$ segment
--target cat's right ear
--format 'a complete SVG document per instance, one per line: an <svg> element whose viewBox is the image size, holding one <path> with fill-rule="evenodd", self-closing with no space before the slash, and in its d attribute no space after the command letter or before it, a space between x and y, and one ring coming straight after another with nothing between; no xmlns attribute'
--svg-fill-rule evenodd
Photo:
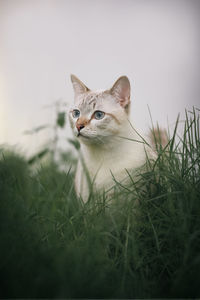
<svg viewBox="0 0 200 300"><path fill-rule="evenodd" d="M80 81L75 75L71 74L71 80L72 82L75 95L76 96L77 96L86 92L90 91L88 87L83 84L84 83Z"/></svg>
<svg viewBox="0 0 200 300"><path fill-rule="evenodd" d="M128 108L128 107L130 103L130 84L129 79L125 76L121 76L114 84L110 91L110 92L115 98L120 105L124 108Z"/></svg>

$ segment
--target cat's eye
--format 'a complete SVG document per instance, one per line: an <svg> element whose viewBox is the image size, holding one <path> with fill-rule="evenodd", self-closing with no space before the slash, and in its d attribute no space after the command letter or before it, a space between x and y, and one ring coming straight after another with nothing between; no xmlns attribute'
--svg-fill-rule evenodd
<svg viewBox="0 0 200 300"><path fill-rule="evenodd" d="M101 111L96 111L94 114L94 118L98 120L103 119L105 115L105 113Z"/></svg>
<svg viewBox="0 0 200 300"><path fill-rule="evenodd" d="M80 111L78 109L74 109L72 112L72 116L75 118L78 118L80 115Z"/></svg>

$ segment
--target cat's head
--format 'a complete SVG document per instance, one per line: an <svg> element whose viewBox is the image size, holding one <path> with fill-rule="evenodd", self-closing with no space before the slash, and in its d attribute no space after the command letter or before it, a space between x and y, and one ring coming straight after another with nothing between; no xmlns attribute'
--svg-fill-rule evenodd
<svg viewBox="0 0 200 300"><path fill-rule="evenodd" d="M71 74L71 80L73 85L75 96L74 104L69 113L69 118L72 129L74 133L80 140L82 142L86 144L91 143L103 144L108 142L111 137L119 135L122 131L124 125L127 121L130 104L130 83L127 77L125 76L120 77L114 84L110 90L100 91L92 91L88 88L75 76Z"/></svg>

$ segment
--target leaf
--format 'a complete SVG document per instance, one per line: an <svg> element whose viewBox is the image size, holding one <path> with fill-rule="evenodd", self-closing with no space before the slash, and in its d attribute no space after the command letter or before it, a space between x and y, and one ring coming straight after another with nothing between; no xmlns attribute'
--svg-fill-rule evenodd
<svg viewBox="0 0 200 300"><path fill-rule="evenodd" d="M38 132L42 130L51 127L49 125L45 124L46 125L42 125L34 128L33 129L24 131L24 134L33 134Z"/></svg>
<svg viewBox="0 0 200 300"><path fill-rule="evenodd" d="M65 126L66 119L65 118L65 112L59 112L57 116L57 125L62 128Z"/></svg>
<svg viewBox="0 0 200 300"><path fill-rule="evenodd" d="M34 155L28 160L28 164L32 164L37 160L42 158L49 152L49 148L48 150L47 148L43 150Z"/></svg>
<svg viewBox="0 0 200 300"><path fill-rule="evenodd" d="M73 140L75 139L68 138L69 143L72 144L78 151L80 148L80 144L78 140Z"/></svg>

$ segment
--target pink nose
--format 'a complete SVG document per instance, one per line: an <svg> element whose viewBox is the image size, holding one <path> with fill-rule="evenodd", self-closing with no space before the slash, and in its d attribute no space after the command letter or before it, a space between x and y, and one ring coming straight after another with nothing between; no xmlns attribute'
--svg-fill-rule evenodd
<svg viewBox="0 0 200 300"><path fill-rule="evenodd" d="M76 124L76 126L78 130L79 131L85 127L83 124L78 124L80 123Z"/></svg>

